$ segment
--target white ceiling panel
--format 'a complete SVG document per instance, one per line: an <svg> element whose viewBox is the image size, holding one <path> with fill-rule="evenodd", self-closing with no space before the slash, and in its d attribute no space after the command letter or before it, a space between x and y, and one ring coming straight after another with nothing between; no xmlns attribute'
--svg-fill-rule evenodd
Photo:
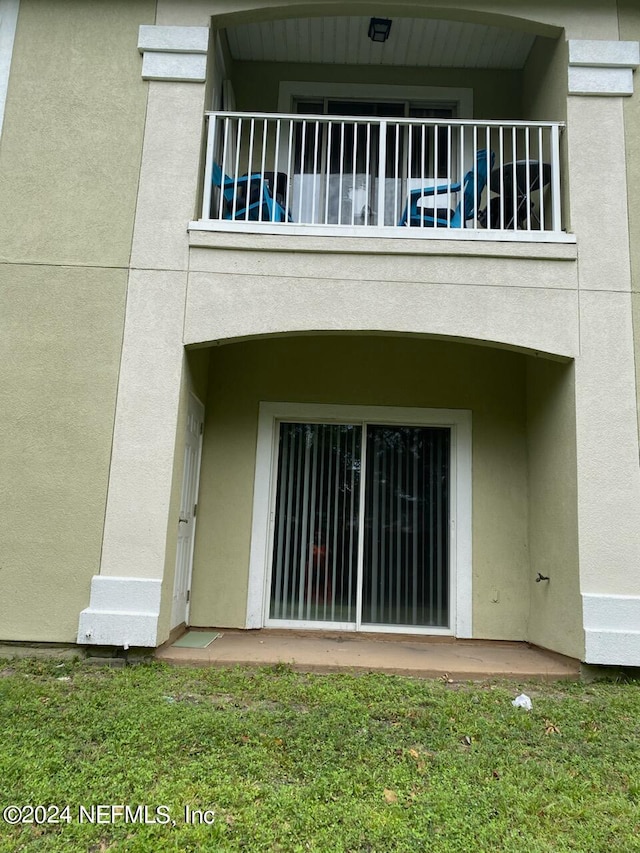
<svg viewBox="0 0 640 853"><path fill-rule="evenodd" d="M535 37L520 31L455 21L399 18L393 20L389 39L384 43L374 43L367 36L369 17L344 17L302 18L247 24L229 28L227 32L230 49L234 59L246 61L290 62L340 64L434 67L515 69L523 67Z"/></svg>

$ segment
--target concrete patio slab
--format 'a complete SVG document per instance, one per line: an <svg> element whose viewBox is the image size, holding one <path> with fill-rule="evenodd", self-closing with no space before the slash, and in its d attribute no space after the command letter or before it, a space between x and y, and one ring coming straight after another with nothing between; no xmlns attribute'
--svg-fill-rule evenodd
<svg viewBox="0 0 640 853"><path fill-rule="evenodd" d="M446 678L454 681L502 678L555 680L560 679L578 679L581 674L579 661L521 643L494 641L457 640L403 635L355 634L324 634L295 631L258 630L248 631L217 629L222 635L205 649L177 648L168 643L156 651L156 659L175 664L223 666L247 665L264 666L285 663L298 670L325 672L348 671L377 671L426 678Z"/></svg>

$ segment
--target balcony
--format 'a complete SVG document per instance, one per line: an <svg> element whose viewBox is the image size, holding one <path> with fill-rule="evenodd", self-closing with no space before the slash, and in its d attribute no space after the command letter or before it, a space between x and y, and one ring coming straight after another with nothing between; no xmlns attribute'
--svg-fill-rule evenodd
<svg viewBox="0 0 640 853"><path fill-rule="evenodd" d="M207 140L201 217L191 229L400 238L557 242L572 240L562 229L560 145L563 122L514 122L335 115L311 115L220 111L207 113Z"/></svg>

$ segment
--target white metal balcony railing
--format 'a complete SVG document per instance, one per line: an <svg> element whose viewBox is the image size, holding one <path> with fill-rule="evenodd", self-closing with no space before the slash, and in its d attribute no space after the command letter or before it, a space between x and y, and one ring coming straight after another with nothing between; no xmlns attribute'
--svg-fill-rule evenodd
<svg viewBox="0 0 640 853"><path fill-rule="evenodd" d="M560 123L403 119L217 112L209 114L202 215L199 227L233 228L251 223L253 230L291 229L327 226L336 233L442 237L485 237L540 240L561 234L560 181Z"/></svg>

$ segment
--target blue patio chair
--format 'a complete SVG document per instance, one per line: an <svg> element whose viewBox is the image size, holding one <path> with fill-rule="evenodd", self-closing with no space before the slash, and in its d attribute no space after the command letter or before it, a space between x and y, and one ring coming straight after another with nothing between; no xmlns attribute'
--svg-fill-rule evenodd
<svg viewBox="0 0 640 853"><path fill-rule="evenodd" d="M269 186L269 180L266 174L256 173L235 178L231 178L224 174L218 164L214 162L212 170L212 185L222 191L222 218L228 220L242 220L272 222L281 222L292 221L291 217L282 204L274 198ZM217 219L221 211L219 201L212 204L212 216Z"/></svg>
<svg viewBox="0 0 640 853"><path fill-rule="evenodd" d="M454 228L463 228L467 221L478 215L477 207L487 183L488 174L496 156L491 151L489 159L486 148L477 151L476 167L466 173L463 183L459 182L411 190L399 225L406 226ZM464 186L462 197L454 211L444 208L418 207L418 199L443 194L458 194Z"/></svg>

